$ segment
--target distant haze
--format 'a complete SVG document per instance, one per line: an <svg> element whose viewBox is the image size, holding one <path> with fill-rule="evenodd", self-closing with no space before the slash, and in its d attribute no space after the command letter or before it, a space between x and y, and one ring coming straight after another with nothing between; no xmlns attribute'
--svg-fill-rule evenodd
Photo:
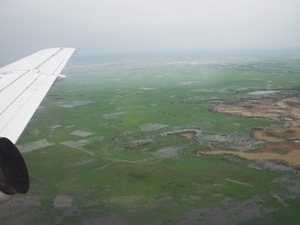
<svg viewBox="0 0 300 225"><path fill-rule="evenodd" d="M54 47L81 47L80 56L133 53L175 51L197 51L214 49L263 49L286 48L300 48L300 0L294 0L100 0L66 0L62 1L56 0L13 0L7 1L1 0L0 5L0 23L1 29L0 42L1 46L0 61L1 66L43 48Z"/></svg>

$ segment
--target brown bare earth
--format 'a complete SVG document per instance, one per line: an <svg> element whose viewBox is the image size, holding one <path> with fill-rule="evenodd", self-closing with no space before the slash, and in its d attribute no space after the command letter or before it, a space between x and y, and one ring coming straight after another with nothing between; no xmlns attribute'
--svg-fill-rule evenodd
<svg viewBox="0 0 300 225"><path fill-rule="evenodd" d="M189 139L195 138L197 133L194 131L186 131L182 132L179 132L171 135L174 135L182 137Z"/></svg>
<svg viewBox="0 0 300 225"><path fill-rule="evenodd" d="M243 151L219 150L210 150L206 151L200 150L195 151L196 154L216 155L223 154L231 154L243 158L253 160L270 160L290 165L296 167L300 167L300 124L299 126L300 118L300 99L296 96L288 96L278 99L271 98L253 99L247 99L229 100L216 105L211 108L213 112L233 114L234 115L255 118L260 118L278 121L285 121L286 125L282 127L262 126L252 129L252 136L268 143L266 146L260 149L242 152Z"/></svg>
<svg viewBox="0 0 300 225"><path fill-rule="evenodd" d="M300 168L300 151L298 150L294 150L289 152L284 155L272 152L265 152L264 149L260 149L263 151L259 152L244 152L240 151L220 150L201 151L197 151L196 154L213 155L229 154L230 155L238 156L238 157L250 160L257 160L264 161L268 160L283 164L289 165L298 168Z"/></svg>

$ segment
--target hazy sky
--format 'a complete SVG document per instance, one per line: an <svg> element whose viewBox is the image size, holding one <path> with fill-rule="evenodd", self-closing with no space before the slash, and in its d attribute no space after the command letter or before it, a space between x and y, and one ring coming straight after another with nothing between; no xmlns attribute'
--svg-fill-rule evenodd
<svg viewBox="0 0 300 225"><path fill-rule="evenodd" d="M149 52L214 49L261 48L300 48L300 0L294 0L62 0L0 0L0 23L1 27L0 40L1 47L0 56L0 66L43 48L52 47L81 47L80 55L84 56L89 55Z"/></svg>

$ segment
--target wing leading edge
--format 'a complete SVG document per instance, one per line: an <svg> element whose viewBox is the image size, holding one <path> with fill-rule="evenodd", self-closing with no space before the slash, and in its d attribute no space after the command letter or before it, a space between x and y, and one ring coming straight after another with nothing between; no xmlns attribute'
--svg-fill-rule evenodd
<svg viewBox="0 0 300 225"><path fill-rule="evenodd" d="M0 69L0 158L0 204L10 199L16 193L26 194L29 189L29 177L26 165L22 156L14 144L15 144L24 129L41 102L54 82L62 79L66 76L59 74L75 50L74 48L51 48L42 50L1 68Z"/></svg>

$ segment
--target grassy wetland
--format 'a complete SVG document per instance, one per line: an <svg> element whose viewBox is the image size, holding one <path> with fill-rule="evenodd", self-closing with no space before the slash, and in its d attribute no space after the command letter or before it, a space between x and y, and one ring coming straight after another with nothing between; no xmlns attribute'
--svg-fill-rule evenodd
<svg viewBox="0 0 300 225"><path fill-rule="evenodd" d="M68 75L67 79L53 86L21 136L17 144L25 159L30 174L31 188L27 196L19 196L0 206L1 224L211 224L299 224L300 190L300 128L297 123L300 118L299 84L300 80L299 53L268 53L261 54L219 54L147 57L141 58L97 59L91 62L77 62L69 65L65 70Z"/></svg>

